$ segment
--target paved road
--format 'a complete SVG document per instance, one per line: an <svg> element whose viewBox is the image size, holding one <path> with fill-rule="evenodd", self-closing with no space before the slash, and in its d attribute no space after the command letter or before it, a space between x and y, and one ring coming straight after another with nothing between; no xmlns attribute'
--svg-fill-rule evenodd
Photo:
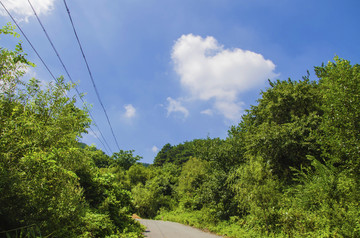
<svg viewBox="0 0 360 238"><path fill-rule="evenodd" d="M146 238L222 238L219 236L204 232L195 228L194 228L177 223L173 222L153 220L139 219L138 221L142 224L147 227L147 228L144 234Z"/></svg>

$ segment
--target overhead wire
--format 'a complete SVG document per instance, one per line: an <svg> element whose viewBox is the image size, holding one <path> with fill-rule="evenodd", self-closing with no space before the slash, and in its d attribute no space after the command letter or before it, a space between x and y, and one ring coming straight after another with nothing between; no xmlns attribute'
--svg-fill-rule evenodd
<svg viewBox="0 0 360 238"><path fill-rule="evenodd" d="M28 2L34 14L38 21L46 36L59 60L67 75L72 84L75 84L66 67L63 61L60 56L60 55L52 41L44 26L41 21L32 4L30 0L28 0ZM88 110L88 112L95 126L99 132L104 142L102 141L92 129L90 126L90 129L94 135L100 142L104 147L107 152L109 153L108 148L111 152L111 149L104 136L97 124L90 110ZM80 93L76 87L74 88L79 97L80 100L85 104L85 103Z"/></svg>
<svg viewBox="0 0 360 238"><path fill-rule="evenodd" d="M10 17L22 34L29 44L45 67L54 80L56 81L56 79L52 72L51 72L49 68L45 62L39 54L24 32L23 31L20 26L8 10L4 4L3 4L1 0L0 3Z"/></svg>
<svg viewBox="0 0 360 238"><path fill-rule="evenodd" d="M56 77L54 75L51 71L50 69L45 62L36 49L27 36L15 19L6 7L1 0L0 1L0 3L9 16L17 27L21 33L22 35L26 40L31 47L42 63L48 72L54 80L55 81L57 81ZM97 136L97 135L90 127L90 131L91 129L95 136L96 138ZM100 133L102 132L99 129ZM105 149L107 148L104 145ZM100 141L102 144L101 140ZM90 112L89 113L90 115Z"/></svg>
<svg viewBox="0 0 360 238"><path fill-rule="evenodd" d="M66 2L66 0L63 0L69 19L71 23L72 27L74 33L80 49L84 60L87 67L88 72L94 89L97 96L99 102L103 110L108 123L115 142L119 151L120 151L120 148L116 137L112 126L108 115L106 110L102 102L100 95L98 91L88 63L83 49L76 30L72 19L70 11Z"/></svg>

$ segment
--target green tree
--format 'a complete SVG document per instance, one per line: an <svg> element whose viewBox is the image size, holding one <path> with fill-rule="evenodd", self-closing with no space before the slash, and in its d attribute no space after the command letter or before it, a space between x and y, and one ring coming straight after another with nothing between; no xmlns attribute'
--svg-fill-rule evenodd
<svg viewBox="0 0 360 238"><path fill-rule="evenodd" d="M320 162L313 157L309 157L312 166L298 171L296 177L298 184L287 189L283 200L283 206L280 210L281 216L281 224L284 234L294 237L296 236L321 237L359 237L360 233L360 225L359 218L360 214L358 197L360 196L359 192L357 179L349 173L349 169L344 170L332 165L332 161L325 161Z"/></svg>
<svg viewBox="0 0 360 238"><path fill-rule="evenodd" d="M161 150L159 151L154 160L154 165L156 166L160 166L169 161L172 156L170 153L172 147L170 143L167 143L167 144L163 146Z"/></svg>
<svg viewBox="0 0 360 238"><path fill-rule="evenodd" d="M19 43L14 51L1 49L0 62L0 84L1 88L0 101L0 232L9 230L22 231L24 227L29 227L26 236L35 230L43 236L62 237L103 237L113 235L120 238L125 233L132 232L136 235L140 235L141 230L139 225L130 218L131 201L129 192L125 191L120 183L114 180L115 174L101 174L91 158L96 156L97 151L80 148L78 140L91 123L86 108L82 109L76 106L76 98L67 96L69 92L75 85L65 83L62 77L44 87L40 84L39 80L31 79L27 82L22 81L20 77L24 75L27 66L32 65L25 58ZM0 31L1 34L8 34L15 35L12 27L8 25Z"/></svg>
<svg viewBox="0 0 360 238"><path fill-rule="evenodd" d="M241 166L229 176L228 182L233 190L235 194L234 198L235 198L238 210L237 215L247 221L247 225L249 229L254 229L258 230L264 234L272 232L277 228L277 224L279 224L279 212L281 196L281 184L273 174L268 165L265 165L260 161L256 159L252 159Z"/></svg>
<svg viewBox="0 0 360 238"><path fill-rule="evenodd" d="M115 152L111 157L114 161L114 164L126 170L127 170L138 161L142 159L141 158L140 156L134 156L133 154L134 150L127 151L121 150L119 152Z"/></svg>
<svg viewBox="0 0 360 238"><path fill-rule="evenodd" d="M190 208L193 210L197 210L201 209L204 204L203 199L204 194L201 193L201 189L205 181L207 180L208 174L210 170L208 162L192 157L183 165L181 173L179 177L179 184L177 188L177 193L181 204L185 209Z"/></svg>
<svg viewBox="0 0 360 238"><path fill-rule="evenodd" d="M150 168L155 175L151 179L147 180L145 185L139 183L132 189L132 193L134 198L134 202L137 212L140 216L147 217L152 217L156 216L161 209L170 210L175 208L176 200L176 188L178 184L178 179L180 172L180 168L174 164L168 163L161 167L154 167Z"/></svg>
<svg viewBox="0 0 360 238"><path fill-rule="evenodd" d="M93 153L91 153L91 157L95 164L98 168L107 168L111 166L114 162L113 159L102 151L102 150L97 149L95 146L89 146L85 145L84 148L85 149L91 151L93 151Z"/></svg>
<svg viewBox="0 0 360 238"><path fill-rule="evenodd" d="M17 89L19 85L23 84L19 78L25 74L27 68L35 65L26 59L26 55L23 51L21 41L16 45L14 50L10 50L2 47L0 47L0 77L1 81L0 86L0 91L4 96L10 100L15 94ZM14 31L15 27L14 27L9 23L0 29L0 35L10 35L14 37L19 37L19 35Z"/></svg>
<svg viewBox="0 0 360 238"><path fill-rule="evenodd" d="M1 192L0 201L0 214L5 220L0 223L4 225L3 229L15 228L28 225L37 224L44 234L54 233L59 236L71 236L71 232L75 227L84 211L85 205L82 200L82 190L79 185L77 176L74 172L83 161L76 158L76 138L80 136L89 121L86 116L86 112L76 108L74 104L76 100L67 98L63 93L71 86L64 84L60 78L55 84L50 86L46 91L40 89L38 81L32 79L28 84L24 84L24 90L12 95L10 101L8 95L1 97L0 102L1 114L0 131L1 135L0 140L0 165L1 169L0 180L0 188Z"/></svg>
<svg viewBox="0 0 360 238"><path fill-rule="evenodd" d="M146 181L150 179L151 173L150 175L150 170L146 168L143 164L137 163L130 167L128 171L127 172L127 176L131 186L135 186L140 183L144 185L146 184Z"/></svg>
<svg viewBox="0 0 360 238"><path fill-rule="evenodd" d="M322 109L324 112L321 128L321 133L319 133L319 141L323 146L325 157L330 158L334 162L345 166L353 172L358 173L360 166L360 77L360 65L357 64L352 66L349 61L335 57L334 62L330 62L325 66L315 68L316 73L320 80L319 82L322 93Z"/></svg>
<svg viewBox="0 0 360 238"><path fill-rule="evenodd" d="M193 148L195 156L203 160L207 161L212 162L212 166L215 166L217 170L222 170L227 173L235 168L235 167L244 162L243 149L244 148L243 141L239 137L235 138L234 136L228 138L224 140L219 138L212 138L193 140Z"/></svg>
<svg viewBox="0 0 360 238"><path fill-rule="evenodd" d="M303 80L297 81L282 81L270 82L271 87L262 93L262 98L258 99L259 105L253 106L243 118L243 122L239 126L238 131L245 131L244 137L245 141L246 157L261 157L265 163L269 163L275 174L290 182L293 175L290 167L300 168L301 165L308 165L307 155L319 156L321 153L320 146L316 138L314 131L318 130L322 114L321 105L321 95L317 83L305 77Z"/></svg>

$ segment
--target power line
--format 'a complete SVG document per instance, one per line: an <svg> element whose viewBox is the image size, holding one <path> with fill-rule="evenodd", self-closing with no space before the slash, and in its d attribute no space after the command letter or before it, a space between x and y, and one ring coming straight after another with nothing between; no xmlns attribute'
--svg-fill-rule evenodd
<svg viewBox="0 0 360 238"><path fill-rule="evenodd" d="M17 27L21 32L24 37L32 48L43 64L49 73L56 82L56 79L54 75L52 73L49 68L46 64L42 58L36 50L35 48L27 37L25 33L23 32L21 28L13 17L5 6L2 2L1 0L0 2L1 4L10 17Z"/></svg>
<svg viewBox="0 0 360 238"><path fill-rule="evenodd" d="M96 133L91 129L91 126L90 128L94 135L102 144L107 152L110 154L109 151L111 151L111 149L105 138L103 134L97 125L97 124L94 119L94 118L91 113L92 112L88 111L89 114L94 123L95 126L99 132L102 138L107 146L107 148L104 144L98 137ZM85 102L81 99L83 103ZM106 149L108 148L109 150Z"/></svg>
<svg viewBox="0 0 360 238"><path fill-rule="evenodd" d="M46 36L58 58L68 77L72 83L73 84L75 84L66 67L60 56L60 55L56 49L56 48L46 30L40 19L37 14L33 6L30 1L31 0L28 0L28 2L34 14L43 30ZM92 112L88 111L90 116L99 132L102 138L109 149L111 152L111 149L101 131L97 125L94 118L91 113ZM106 150L107 150L106 146L104 144L93 130L90 128L94 134L95 137L99 140ZM80 100L84 103L85 103L80 93L76 87L74 88L79 97ZM108 151L107 151L108 153L110 152Z"/></svg>
<svg viewBox="0 0 360 238"><path fill-rule="evenodd" d="M94 81L89 65L86 58L81 44L75 28L70 12L70 11L67 5L66 0L63 0L64 3L70 20L74 33L81 51L83 57L91 80L98 99L100 103L105 115L110 128L111 132L113 136L119 151L120 151L120 148L117 140L115 135L106 110L103 104L100 96Z"/></svg>
<svg viewBox="0 0 360 238"><path fill-rule="evenodd" d="M45 62L35 48L20 26L8 10L4 4L3 4L1 0L0 3L4 9L10 17L20 31L22 35L26 40L38 57L47 70L54 80L54 81L58 81L57 80ZM94 135L97 137L96 133L94 131ZM99 129L100 133L102 132ZM91 127L90 130L92 130ZM90 115L90 110L89 113ZM100 142L102 143L101 140Z"/></svg>
<svg viewBox="0 0 360 238"><path fill-rule="evenodd" d="M95 132L90 126L89 128L94 135L101 143L104 147L104 148L106 151L106 152L110 154L109 151L105 146L105 145L100 139ZM101 131L99 129L100 134L102 135ZM97 125L96 127L98 128ZM111 152L111 149L110 150Z"/></svg>

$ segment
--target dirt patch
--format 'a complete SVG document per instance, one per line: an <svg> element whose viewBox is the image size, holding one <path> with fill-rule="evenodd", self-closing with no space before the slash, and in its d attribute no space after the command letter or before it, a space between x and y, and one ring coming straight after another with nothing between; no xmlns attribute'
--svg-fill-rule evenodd
<svg viewBox="0 0 360 238"><path fill-rule="evenodd" d="M132 216L133 219L141 219L138 215L134 214Z"/></svg>

